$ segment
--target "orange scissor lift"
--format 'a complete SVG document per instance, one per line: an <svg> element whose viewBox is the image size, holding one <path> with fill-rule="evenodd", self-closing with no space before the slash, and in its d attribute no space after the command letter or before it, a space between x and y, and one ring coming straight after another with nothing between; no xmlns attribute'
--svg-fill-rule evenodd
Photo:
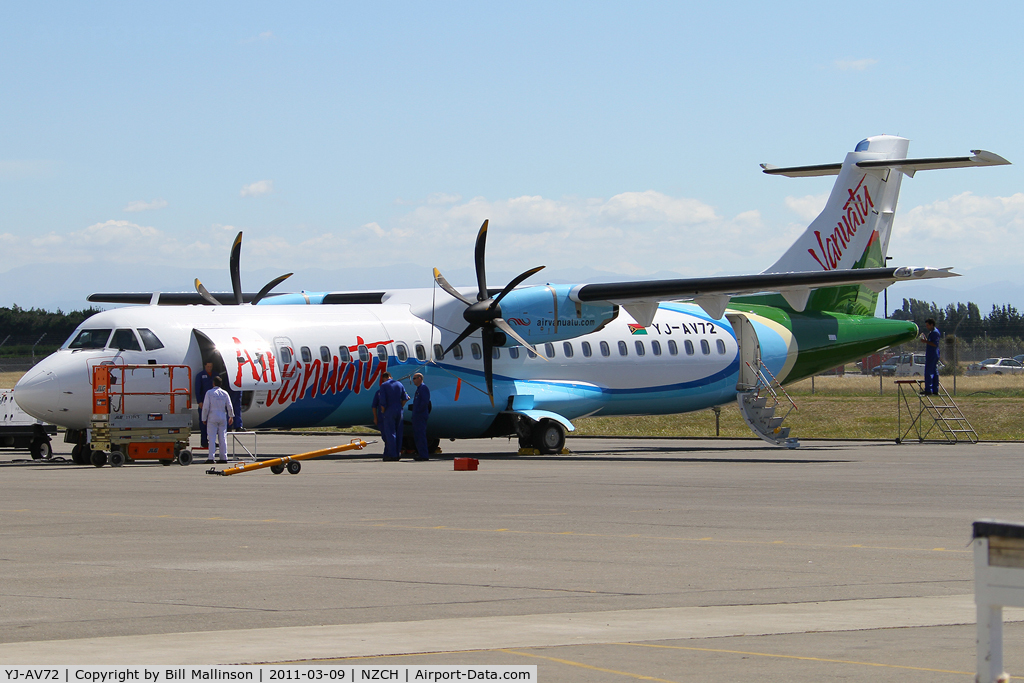
<svg viewBox="0 0 1024 683"><path fill-rule="evenodd" d="M96 468L108 464L116 468L130 461L157 460L166 466L176 462L185 466L192 462L189 440L192 426L191 369L188 365L98 365L93 367L92 385L93 397L92 417L89 435L90 461Z"/></svg>

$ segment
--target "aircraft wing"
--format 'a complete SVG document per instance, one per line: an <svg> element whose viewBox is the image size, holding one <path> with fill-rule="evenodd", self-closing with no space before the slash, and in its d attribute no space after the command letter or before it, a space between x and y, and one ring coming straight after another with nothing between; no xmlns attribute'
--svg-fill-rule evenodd
<svg viewBox="0 0 1024 683"><path fill-rule="evenodd" d="M647 326L652 322L659 301L691 299L715 320L721 318L732 296L763 293L780 293L796 311L803 311L811 292L814 288L847 285L864 285L879 293L894 282L959 276L948 268L914 267L894 267L811 272L765 273L750 275L580 285L572 290L570 298L579 302L596 302L605 301L623 306L641 325Z"/></svg>

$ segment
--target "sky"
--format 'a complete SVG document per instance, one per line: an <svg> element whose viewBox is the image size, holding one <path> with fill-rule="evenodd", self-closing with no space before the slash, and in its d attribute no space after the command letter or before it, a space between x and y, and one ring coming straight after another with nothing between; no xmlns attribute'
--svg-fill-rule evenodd
<svg viewBox="0 0 1024 683"><path fill-rule="evenodd" d="M1023 5L1017 2L866 2L853 3L403 3L5 3L0 46L0 306L80 309L91 291L189 291L196 275L212 290L228 290L227 254L236 232L243 231L242 276L249 292L281 272L297 272L282 291L430 286L434 266L456 285L472 285L473 242L481 222L489 218L487 265L492 288L534 265L547 265L530 283L756 273L773 263L823 205L834 179L766 177L757 164L796 165L839 162L865 136L887 133L909 137L912 157L964 155L985 148L1015 162L1015 166L922 172L903 182L890 249L894 265L953 266L965 276L932 289L917 284L890 288L890 307L903 296L1023 305L1024 139L1020 125Z"/></svg>

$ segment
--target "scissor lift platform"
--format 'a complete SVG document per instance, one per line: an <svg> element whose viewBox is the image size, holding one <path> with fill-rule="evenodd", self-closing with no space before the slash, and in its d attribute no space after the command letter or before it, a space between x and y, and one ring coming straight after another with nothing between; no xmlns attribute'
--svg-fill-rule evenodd
<svg viewBox="0 0 1024 683"><path fill-rule="evenodd" d="M96 468L108 464L117 468L129 461L156 460L167 466L175 462L185 466L192 462L192 455L188 448L192 425L191 408L191 368L186 365L102 365L93 367L93 411L89 435L90 461Z"/></svg>

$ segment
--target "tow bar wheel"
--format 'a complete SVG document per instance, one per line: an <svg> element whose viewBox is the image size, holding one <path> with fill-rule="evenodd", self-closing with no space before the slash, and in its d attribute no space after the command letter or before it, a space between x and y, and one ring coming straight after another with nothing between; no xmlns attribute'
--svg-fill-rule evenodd
<svg viewBox="0 0 1024 683"><path fill-rule="evenodd" d="M299 473L301 469L301 463L297 461L292 461L287 464L287 469L289 473L294 475Z"/></svg>

